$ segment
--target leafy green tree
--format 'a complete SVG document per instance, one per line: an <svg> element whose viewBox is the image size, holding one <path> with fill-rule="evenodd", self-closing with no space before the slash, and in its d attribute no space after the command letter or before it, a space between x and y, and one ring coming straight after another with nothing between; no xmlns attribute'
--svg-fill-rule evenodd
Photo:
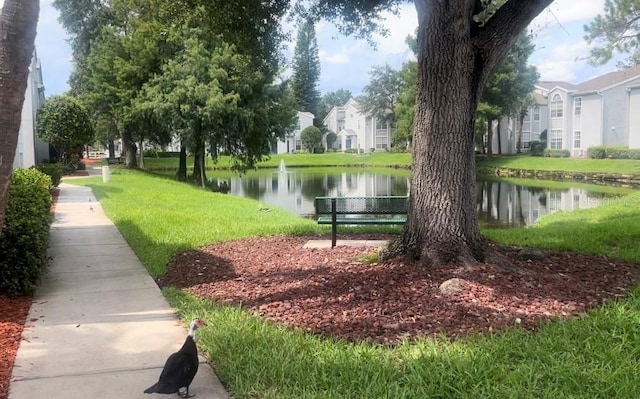
<svg viewBox="0 0 640 399"><path fill-rule="evenodd" d="M412 60L404 63L399 73L401 84L397 98L395 110L397 121L397 126L392 138L392 146L399 148L406 148L410 146L413 132L416 103L417 71L418 63ZM405 38L405 42L417 57L417 39L415 35L409 35Z"/></svg>
<svg viewBox="0 0 640 399"><path fill-rule="evenodd" d="M317 87L320 75L320 65L319 54L313 21L307 20L299 29L292 63L293 75L291 79L292 84L292 88L300 110L312 113L314 116L314 125L319 126L319 112L320 94Z"/></svg>
<svg viewBox="0 0 640 399"><path fill-rule="evenodd" d="M51 96L38 111L36 126L37 135L41 139L48 142L57 150L64 165L68 165L74 162L74 157L81 153L84 146L92 141L94 136L93 127L87 111L76 99L68 95Z"/></svg>
<svg viewBox="0 0 640 399"><path fill-rule="evenodd" d="M364 94L357 99L359 103L362 112L375 118L379 121L395 125L396 119L395 109L398 94L402 85L402 80L398 71L395 70L387 64L384 66L374 66L370 72L370 82L363 90Z"/></svg>
<svg viewBox="0 0 640 399"><path fill-rule="evenodd" d="M309 126L300 133L301 145L310 153L316 153L322 146L322 131L317 127L313 126Z"/></svg>
<svg viewBox="0 0 640 399"><path fill-rule="evenodd" d="M605 0L604 13L599 15L589 24L584 26L585 33L584 39L590 44L595 42L596 46L590 50L589 59L594 65L601 65L611 60L615 53L630 54L627 59L618 63L618 67L623 68L631 67L640 64L640 3L636 0Z"/></svg>
<svg viewBox="0 0 640 399"><path fill-rule="evenodd" d="M339 89L339 90L332 92L327 93L323 95L320 101L319 112L318 118L322 120L326 117L333 107L337 106L341 106L347 103L347 101L353 97L352 93L346 89Z"/></svg>
<svg viewBox="0 0 640 399"><path fill-rule="evenodd" d="M497 71L488 80L478 108L478 112L486 123L487 129L487 154L489 158L493 153L492 145L494 121L498 121L504 116L514 115L520 111L523 101L532 93L535 83L538 79L538 74L536 68L528 64L528 59L535 49L530 35L523 31L519 36L517 41L511 48Z"/></svg>
<svg viewBox="0 0 640 399"><path fill-rule="evenodd" d="M34 53L34 43L39 12L39 0L5 0L0 15L0 75L0 101L2 108L0 116L0 235L4 223L4 218L12 172L13 162L18 141L22 111L28 79L28 69Z"/></svg>

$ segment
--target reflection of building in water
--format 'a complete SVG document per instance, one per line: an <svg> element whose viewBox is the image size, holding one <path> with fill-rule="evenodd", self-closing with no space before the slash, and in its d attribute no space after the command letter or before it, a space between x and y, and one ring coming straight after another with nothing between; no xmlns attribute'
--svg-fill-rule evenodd
<svg viewBox="0 0 640 399"><path fill-rule="evenodd" d="M477 193L478 199L477 203L478 215L480 222L493 226L511 226L532 225L539 217L558 211L569 211L581 208L591 208L602 204L606 199L606 195L601 193L593 193L581 188L573 188L561 190L553 190L509 184L505 182L489 181L478 181Z"/></svg>
<svg viewBox="0 0 640 399"><path fill-rule="evenodd" d="M363 170L353 169L340 173L308 172L303 169L293 170L288 170L269 173L248 174L242 177L236 176L229 179L221 179L230 182L230 194L237 196L250 198L291 211L299 215L315 215L314 198L321 196L363 196L408 195L408 177L377 174Z"/></svg>

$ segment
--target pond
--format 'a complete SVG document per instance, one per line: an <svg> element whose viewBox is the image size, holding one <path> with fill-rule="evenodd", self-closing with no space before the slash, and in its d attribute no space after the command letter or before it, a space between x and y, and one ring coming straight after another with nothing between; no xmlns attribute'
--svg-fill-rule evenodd
<svg viewBox="0 0 640 399"><path fill-rule="evenodd" d="M304 217L315 218L314 198L320 196L373 196L386 195L403 196L408 195L410 180L409 171L386 168L372 169L348 168L302 168L290 169L282 167L278 169L253 171L241 176L235 175L229 172L208 171L209 179L228 186L230 195L249 198L260 201L263 206L275 206ZM575 209L595 207L629 192L629 190L596 185L529 180L502 180L478 177L477 194L477 206L479 222L486 227L516 227L530 225L543 215L562 210L567 211Z"/></svg>

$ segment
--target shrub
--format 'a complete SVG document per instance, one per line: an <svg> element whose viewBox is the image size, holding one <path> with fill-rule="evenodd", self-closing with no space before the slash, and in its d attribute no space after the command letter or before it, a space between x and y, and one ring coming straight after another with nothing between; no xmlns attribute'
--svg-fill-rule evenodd
<svg viewBox="0 0 640 399"><path fill-rule="evenodd" d="M146 158L159 158L159 150L155 148L150 148L145 150L144 149L143 156Z"/></svg>
<svg viewBox="0 0 640 399"><path fill-rule="evenodd" d="M61 181L64 171L64 167L62 163L56 162L51 163L49 162L45 162L37 166L37 169L41 172L49 176L51 180L53 187L57 187Z"/></svg>
<svg viewBox="0 0 640 399"><path fill-rule="evenodd" d="M542 156L544 155L545 147L545 143L544 143L540 141L531 141L530 143L530 147L529 152L531 156Z"/></svg>
<svg viewBox="0 0 640 399"><path fill-rule="evenodd" d="M552 149L546 148L548 149L544 149L543 154L545 157L566 158L570 157L570 151L566 149Z"/></svg>
<svg viewBox="0 0 640 399"><path fill-rule="evenodd" d="M606 147L606 156L607 158L616 159L628 159L629 157L628 150L629 152L628 147L620 146L613 146L609 147Z"/></svg>
<svg viewBox="0 0 640 399"><path fill-rule="evenodd" d="M589 147L587 150L587 156L592 159L604 159L606 155L606 151L605 146L595 146L593 147Z"/></svg>
<svg viewBox="0 0 640 399"><path fill-rule="evenodd" d="M47 261L46 253L49 235L49 227L52 220L51 206L52 202L51 196L52 182L49 176L34 168L14 170L9 189L4 225L1 232L0 249L0 292L5 292L12 295L27 294L32 293L39 277Z"/></svg>
<svg viewBox="0 0 640 399"><path fill-rule="evenodd" d="M639 156L635 154L632 155L633 150L629 150L628 147L622 146L596 146L587 148L587 154L589 158L596 159L602 159L606 158L617 159L639 159L637 158L632 158L632 156Z"/></svg>
<svg viewBox="0 0 640 399"><path fill-rule="evenodd" d="M628 152L628 158L637 160L640 159L640 149L629 149Z"/></svg>

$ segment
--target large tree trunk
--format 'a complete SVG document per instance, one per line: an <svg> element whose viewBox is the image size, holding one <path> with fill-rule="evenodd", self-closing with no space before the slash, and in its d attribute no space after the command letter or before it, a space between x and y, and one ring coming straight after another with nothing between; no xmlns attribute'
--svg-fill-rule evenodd
<svg viewBox="0 0 640 399"><path fill-rule="evenodd" d="M392 252L402 251L426 265L458 261L466 265L472 265L486 258L488 246L479 229L475 199L476 191L474 145L474 116L481 93L488 76L500 63L520 32L551 0L508 0L483 27L473 22L473 17L478 11L479 1L465 0L438 2L427 0L415 0L418 17L418 75L417 98L413 143L413 161L408 218L400 244Z"/></svg>
<svg viewBox="0 0 640 399"><path fill-rule="evenodd" d="M201 123L196 123L194 130L194 165L192 177L194 181L198 183L204 189L206 185L205 158L205 141L201 127Z"/></svg>
<svg viewBox="0 0 640 399"><path fill-rule="evenodd" d="M34 43L39 12L39 0L5 0L0 17L0 168L0 232L4 222L4 218L15 153L17 146L23 105L28 81L29 65L34 53Z"/></svg>
<svg viewBox="0 0 640 399"><path fill-rule="evenodd" d="M176 179L179 181L183 182L187 180L187 154L186 147L185 145L181 143L180 150L179 163L179 167L176 175Z"/></svg>
<svg viewBox="0 0 640 399"><path fill-rule="evenodd" d="M127 167L137 167L137 161L136 157L137 147L133 139L131 131L127 128L125 128L122 137L122 141L124 160L124 165Z"/></svg>

